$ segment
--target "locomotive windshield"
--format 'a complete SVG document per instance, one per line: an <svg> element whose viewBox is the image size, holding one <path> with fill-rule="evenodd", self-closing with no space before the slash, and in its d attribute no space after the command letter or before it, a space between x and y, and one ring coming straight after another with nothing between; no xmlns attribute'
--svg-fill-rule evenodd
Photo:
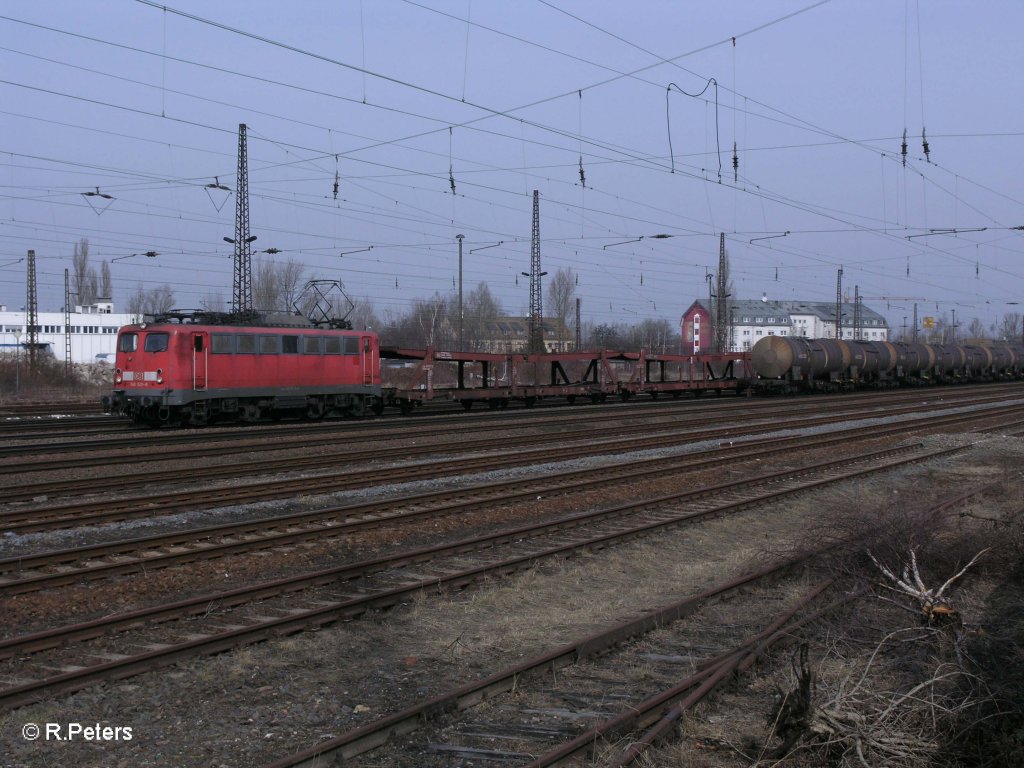
<svg viewBox="0 0 1024 768"><path fill-rule="evenodd" d="M132 352L136 351L138 343L138 335L135 333L124 333L120 335L119 344L119 351L124 352Z"/></svg>
<svg viewBox="0 0 1024 768"><path fill-rule="evenodd" d="M146 352L162 352L167 350L169 337L169 333L147 333L144 348Z"/></svg>

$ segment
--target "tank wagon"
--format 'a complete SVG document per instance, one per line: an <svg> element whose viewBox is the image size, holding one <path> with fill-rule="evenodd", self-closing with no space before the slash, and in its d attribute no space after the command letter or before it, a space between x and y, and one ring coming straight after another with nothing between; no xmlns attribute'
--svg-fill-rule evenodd
<svg viewBox="0 0 1024 768"><path fill-rule="evenodd" d="M758 341L751 350L751 367L754 373L753 390L763 392L829 391L862 387L884 387L917 384L1002 380L1020 378L1024 372L1024 344L994 343L990 345L958 345L767 336Z"/></svg>
<svg viewBox="0 0 1024 768"><path fill-rule="evenodd" d="M102 398L105 411L131 417L136 423L204 426L215 421L254 422L263 418L292 417L359 416L382 410L379 340L373 332L317 327L298 317L283 316L295 324L217 324L215 315L174 314L150 323L123 326L118 333L112 393Z"/></svg>

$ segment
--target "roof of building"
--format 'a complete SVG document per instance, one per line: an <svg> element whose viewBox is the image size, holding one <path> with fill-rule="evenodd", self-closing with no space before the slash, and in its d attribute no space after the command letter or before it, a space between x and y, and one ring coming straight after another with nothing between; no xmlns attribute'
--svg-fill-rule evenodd
<svg viewBox="0 0 1024 768"><path fill-rule="evenodd" d="M729 309L735 322L742 322L741 318L746 317L752 318L750 322L758 322L762 324L773 324L789 325L791 316L810 315L826 322L834 322L836 304L831 302L787 301L763 300L738 300L729 302ZM887 326L885 318L877 312L861 304L861 317L867 325ZM852 303L844 302L841 307L842 319L848 323L852 323L856 306ZM707 309L706 301L699 300L693 303ZM761 317L760 321L752 320Z"/></svg>

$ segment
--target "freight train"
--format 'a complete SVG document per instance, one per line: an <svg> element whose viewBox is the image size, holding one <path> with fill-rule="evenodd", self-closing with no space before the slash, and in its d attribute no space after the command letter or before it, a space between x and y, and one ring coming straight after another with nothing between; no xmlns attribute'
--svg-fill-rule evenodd
<svg viewBox="0 0 1024 768"><path fill-rule="evenodd" d="M149 322L121 327L118 337L112 391L102 398L105 412L128 416L137 424L195 426L231 421L246 423L287 418L361 417L381 414L387 405L407 413L426 401L455 400L468 409L475 403L502 408L514 399L528 406L549 397L600 402L609 397L659 396L812 391L1020 378L1024 372L1024 345L999 343L967 346L854 341L771 336L761 339L748 354L681 355L600 351L535 354L382 350L376 333L315 325L298 316L246 318L208 313L172 313ZM393 381L382 381L386 369Z"/></svg>
<svg viewBox="0 0 1024 768"><path fill-rule="evenodd" d="M1021 377L1024 367L1024 344L999 343L964 345L803 338L795 337L767 336L757 341L751 352L751 367L756 379L750 383L753 392L833 391L863 387L885 387L906 385L1005 380Z"/></svg>

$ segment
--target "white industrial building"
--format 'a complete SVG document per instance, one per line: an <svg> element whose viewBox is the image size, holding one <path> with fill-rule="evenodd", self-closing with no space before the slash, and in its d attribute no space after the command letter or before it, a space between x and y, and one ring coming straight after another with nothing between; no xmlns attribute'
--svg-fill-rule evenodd
<svg viewBox="0 0 1024 768"><path fill-rule="evenodd" d="M125 313L113 313L113 302L108 299L99 299L96 303L85 306L76 306L68 317L70 322L66 323L65 312L37 312L37 342L49 351L58 360L65 359L66 344L70 341L71 361L75 363L113 362L116 345L117 332L122 325L140 322L140 315ZM0 349L8 351L23 349L28 340L26 311L11 311L4 305L0 305Z"/></svg>
<svg viewBox="0 0 1024 768"><path fill-rule="evenodd" d="M808 338L835 338L835 320L836 304L832 302L778 301L763 300L735 300L728 304L730 329L729 350L735 352L749 351L757 341L765 336L794 336ZM861 304L860 313L860 339L870 341L886 341L889 331L885 317ZM855 308L854 303L842 303L841 308L841 339L856 339L854 324ZM684 337L687 323L700 313L697 308L703 308L706 316L711 318L711 310L705 301L696 301L683 317ZM694 330L688 338L694 338Z"/></svg>

